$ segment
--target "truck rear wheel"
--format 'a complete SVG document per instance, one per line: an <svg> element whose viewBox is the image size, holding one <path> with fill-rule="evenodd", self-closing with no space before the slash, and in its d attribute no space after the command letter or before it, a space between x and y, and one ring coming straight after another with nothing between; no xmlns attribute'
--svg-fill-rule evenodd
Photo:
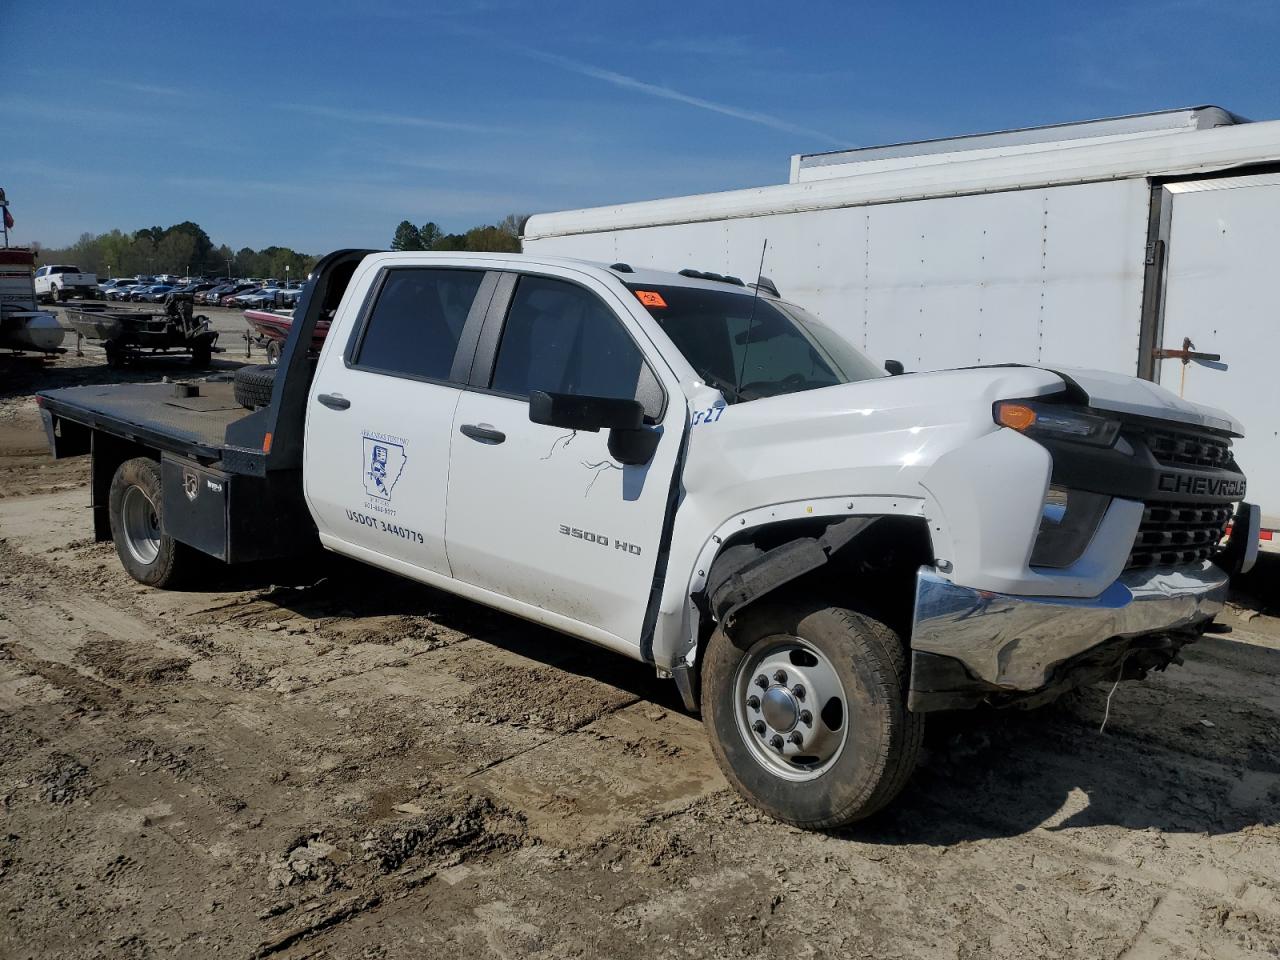
<svg viewBox="0 0 1280 960"><path fill-rule="evenodd" d="M114 543L119 557L126 571L136 580L147 585L164 588L178 585L196 560L192 550L163 532L163 506L160 465L152 459L141 457L126 461L117 469L111 484L109 496L109 518Z"/></svg>
<svg viewBox="0 0 1280 960"><path fill-rule="evenodd" d="M717 761L728 780L748 801L778 820L809 829L831 829L866 817L883 808L898 795L914 770L922 742L924 719L906 709L907 662L901 639L886 625L854 611L818 603L764 604L747 612L732 637L717 629L707 646L703 669L703 714Z"/></svg>

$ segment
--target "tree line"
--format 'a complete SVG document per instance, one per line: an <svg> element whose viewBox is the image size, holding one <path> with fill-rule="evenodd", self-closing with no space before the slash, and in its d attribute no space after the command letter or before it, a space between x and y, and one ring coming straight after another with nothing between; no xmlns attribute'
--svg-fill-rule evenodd
<svg viewBox="0 0 1280 960"><path fill-rule="evenodd" d="M188 220L168 227L153 226L128 233L115 229L103 234L83 233L75 243L59 249L35 244L39 264L70 263L102 277L166 274L224 276L229 272L236 277L306 277L319 257L276 245L257 250L246 246L235 252L226 244L216 245L199 224ZM521 252L520 235L529 216L512 213L496 224L476 226L461 233L447 233L434 221L418 227L406 219L396 227L390 246L394 250L474 251L479 252Z"/></svg>
<svg viewBox="0 0 1280 960"><path fill-rule="evenodd" d="M434 222L428 222L420 227L405 219L396 227L390 246L393 251L428 251L522 252L520 237L529 215L525 214L510 214L496 224L476 226L462 233L446 233Z"/></svg>
<svg viewBox="0 0 1280 960"><path fill-rule="evenodd" d="M47 248L36 244L39 264L70 263L102 277L166 274L224 276L230 270L233 276L305 278L318 258L286 247L270 246L257 251L247 246L235 252L227 244L215 245L205 230L191 220L165 228L156 226L127 233L117 229L101 234L85 233L73 244L64 248Z"/></svg>

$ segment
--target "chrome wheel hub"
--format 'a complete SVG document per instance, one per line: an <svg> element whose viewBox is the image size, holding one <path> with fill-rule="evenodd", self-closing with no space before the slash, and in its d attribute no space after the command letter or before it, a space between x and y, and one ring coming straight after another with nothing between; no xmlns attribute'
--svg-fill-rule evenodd
<svg viewBox="0 0 1280 960"><path fill-rule="evenodd" d="M847 702L843 684L831 663L816 647L801 638L777 634L760 641L744 659L735 678L735 713L740 733L756 760L771 772L791 780L809 780L821 775L837 760L847 741Z"/></svg>
<svg viewBox="0 0 1280 960"><path fill-rule="evenodd" d="M784 686L777 685L768 688L762 698L761 713L765 722L770 728L785 733L791 732L799 721L799 708L792 692Z"/></svg>
<svg viewBox="0 0 1280 960"><path fill-rule="evenodd" d="M129 486L123 497L121 511L124 541L129 551L138 562L147 565L153 563L158 555L160 546L160 523L154 504L139 486Z"/></svg>

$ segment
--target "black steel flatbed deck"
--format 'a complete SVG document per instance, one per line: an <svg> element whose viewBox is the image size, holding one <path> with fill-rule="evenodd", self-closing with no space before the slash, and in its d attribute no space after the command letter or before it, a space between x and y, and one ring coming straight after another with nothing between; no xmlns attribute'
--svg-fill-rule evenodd
<svg viewBox="0 0 1280 960"><path fill-rule="evenodd" d="M205 381L196 383L113 384L65 388L38 393L40 405L56 417L119 437L140 442L160 450L209 461L221 460L227 445L225 441L227 426L251 414L235 400L232 381Z"/></svg>

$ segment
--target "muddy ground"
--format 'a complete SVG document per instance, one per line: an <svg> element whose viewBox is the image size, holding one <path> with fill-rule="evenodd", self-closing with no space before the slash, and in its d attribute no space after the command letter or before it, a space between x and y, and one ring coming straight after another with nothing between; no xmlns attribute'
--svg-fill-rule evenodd
<svg viewBox="0 0 1280 960"><path fill-rule="evenodd" d="M673 687L641 666L424 587L336 560L217 574L200 591L163 593L138 586L124 575L110 545L91 541L84 461L48 461L30 393L39 386L112 380L93 353L42 369L0 360L0 957L595 957L1226 958L1280 955L1280 623L1269 612L1276 577L1256 579L1226 618L1235 631L1189 647L1185 666L1115 692L1105 733L1099 733L1107 689L1092 691L1068 713L932 716L926 758L903 798L887 814L838 835L807 834L766 820L733 796L716 770L698 721L682 712ZM181 362L130 371L129 378L187 375Z"/></svg>

